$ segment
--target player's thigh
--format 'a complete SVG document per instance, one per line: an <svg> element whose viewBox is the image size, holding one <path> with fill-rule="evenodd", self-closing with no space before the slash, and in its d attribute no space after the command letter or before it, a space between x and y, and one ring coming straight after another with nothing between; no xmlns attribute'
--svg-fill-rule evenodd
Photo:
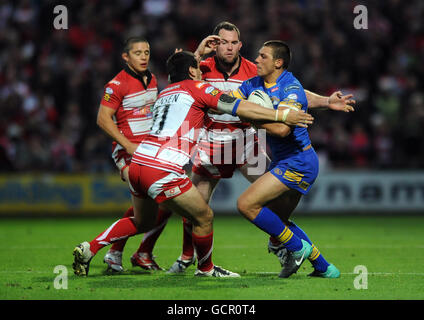
<svg viewBox="0 0 424 320"><path fill-rule="evenodd" d="M267 172L252 184L240 195L237 202L237 206L240 212L244 215L251 220L253 220L259 212L261 208L270 202L289 190L289 188L285 185L271 173Z"/></svg>
<svg viewBox="0 0 424 320"><path fill-rule="evenodd" d="M134 212L134 221L136 225L139 232L141 233L146 232L152 229L155 225L158 209L158 204L153 200L149 197L142 198L131 195Z"/></svg>
<svg viewBox="0 0 424 320"><path fill-rule="evenodd" d="M258 162L252 163L247 162L247 163L240 167L239 170L246 179L251 183L253 183L261 177L266 171L270 163L270 160L266 154L259 153L258 157L262 157L263 162L258 158Z"/></svg>
<svg viewBox="0 0 424 320"><path fill-rule="evenodd" d="M196 187L206 202L210 202L209 201L220 179L215 179L215 178L202 175L192 172L191 178L192 182Z"/></svg>
<svg viewBox="0 0 424 320"><path fill-rule="evenodd" d="M265 173L271 162L269 157L266 152L266 137L260 134L259 137L254 139L254 141L246 137L245 150L245 156L244 163L239 169L245 178L251 183L255 182L258 179ZM252 137L251 135L248 137Z"/></svg>
<svg viewBox="0 0 424 320"><path fill-rule="evenodd" d="M166 201L162 202L162 205L166 206L170 210L192 221L193 226L207 227L212 225L213 217L213 213L211 209L195 186L192 186L189 190L182 194Z"/></svg>
<svg viewBox="0 0 424 320"><path fill-rule="evenodd" d="M289 224L289 219L291 215L297 206L302 196L300 192L296 190L290 189L269 203L268 202L267 207L273 211L274 213L278 215L285 224Z"/></svg>

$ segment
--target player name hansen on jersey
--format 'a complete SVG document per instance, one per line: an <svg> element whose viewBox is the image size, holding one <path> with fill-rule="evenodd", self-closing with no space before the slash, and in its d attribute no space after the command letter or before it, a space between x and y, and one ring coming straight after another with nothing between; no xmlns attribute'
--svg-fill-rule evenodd
<svg viewBox="0 0 424 320"><path fill-rule="evenodd" d="M168 171L183 172L182 167L189 162L194 147L203 128L202 127L204 112L198 108L191 108L196 101L190 94L178 85L164 89L153 106L153 117L150 135L139 146L134 155L133 162L146 165Z"/></svg>

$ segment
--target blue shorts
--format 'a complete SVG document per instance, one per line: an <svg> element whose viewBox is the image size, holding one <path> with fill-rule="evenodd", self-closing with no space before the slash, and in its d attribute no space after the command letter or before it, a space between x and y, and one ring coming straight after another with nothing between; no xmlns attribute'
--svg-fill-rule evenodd
<svg viewBox="0 0 424 320"><path fill-rule="evenodd" d="M318 174L319 170L319 163L318 158L313 148L310 149L283 160L272 161L268 169L268 170L284 184L291 189L295 189L305 195L308 193Z"/></svg>

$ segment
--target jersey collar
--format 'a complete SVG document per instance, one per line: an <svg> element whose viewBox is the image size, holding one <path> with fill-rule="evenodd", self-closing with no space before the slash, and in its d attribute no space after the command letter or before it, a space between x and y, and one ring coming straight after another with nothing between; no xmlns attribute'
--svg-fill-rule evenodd
<svg viewBox="0 0 424 320"><path fill-rule="evenodd" d="M264 84L264 87L268 89L274 86L275 86L282 81L282 80L286 75L287 74L288 74L287 70L284 70L282 73L277 79L275 83L270 83L264 82L266 81L262 79Z"/></svg>
<svg viewBox="0 0 424 320"><path fill-rule="evenodd" d="M135 72L127 65L126 65L124 69L126 73L127 73L134 78L140 81L145 89L148 87L152 79L152 75L150 71L148 70L147 69L144 73L147 77L147 83L144 83L143 78L143 76Z"/></svg>
<svg viewBox="0 0 424 320"><path fill-rule="evenodd" d="M214 58L217 71L218 71L223 74L225 81L227 81L229 77L230 77L238 73L242 63L242 58L240 54L239 56L239 64L237 68L236 68L229 76L227 72L221 69L221 65L220 65L218 60L215 54Z"/></svg>

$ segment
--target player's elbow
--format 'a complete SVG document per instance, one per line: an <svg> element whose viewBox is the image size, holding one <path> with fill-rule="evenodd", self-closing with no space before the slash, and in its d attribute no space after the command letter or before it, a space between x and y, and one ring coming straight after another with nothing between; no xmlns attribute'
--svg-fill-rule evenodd
<svg viewBox="0 0 424 320"><path fill-rule="evenodd" d="M283 137L283 138L287 136L291 133L291 131L290 127L286 126L280 126L278 132L278 136Z"/></svg>
<svg viewBox="0 0 424 320"><path fill-rule="evenodd" d="M97 115L96 123L98 127L101 127L99 128L104 129L106 124L107 120L104 114L105 113L99 112Z"/></svg>
<svg viewBox="0 0 424 320"><path fill-rule="evenodd" d="M267 134L269 134L278 137L283 138L287 136L291 133L291 130L289 126L282 124L281 124L277 126L273 126L272 128L267 128Z"/></svg>
<svg viewBox="0 0 424 320"><path fill-rule="evenodd" d="M102 128L103 123L101 118L99 114L97 117L96 123L98 127Z"/></svg>

